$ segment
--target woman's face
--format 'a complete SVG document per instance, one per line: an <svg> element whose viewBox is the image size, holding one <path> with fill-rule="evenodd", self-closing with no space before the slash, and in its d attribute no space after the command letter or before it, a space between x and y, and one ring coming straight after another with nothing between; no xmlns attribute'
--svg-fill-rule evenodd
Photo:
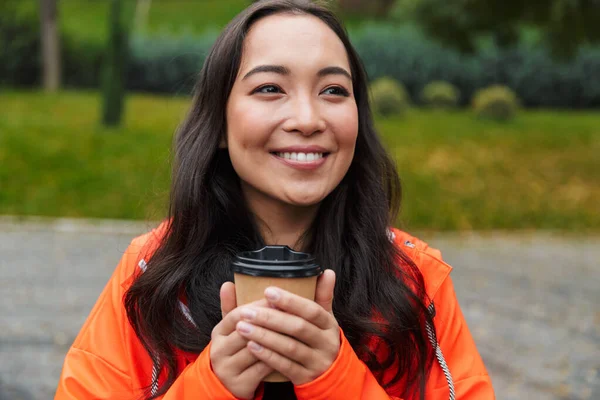
<svg viewBox="0 0 600 400"><path fill-rule="evenodd" d="M251 204L257 201L299 206L316 205L335 189L348 170L353 158L358 129L358 113L353 91L350 66L344 45L334 32L315 16L280 14L263 18L252 26L245 40L240 68L227 104L227 147L234 168L241 179L245 195Z"/></svg>

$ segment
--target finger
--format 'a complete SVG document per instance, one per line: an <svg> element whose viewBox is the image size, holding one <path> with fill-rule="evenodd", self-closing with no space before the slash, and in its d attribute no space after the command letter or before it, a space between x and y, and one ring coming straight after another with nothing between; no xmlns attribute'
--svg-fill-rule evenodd
<svg viewBox="0 0 600 400"><path fill-rule="evenodd" d="M306 344L312 348L319 348L323 341L321 340L322 334L322 330L310 322L298 316L282 311L270 308L245 307L241 311L242 321L248 322L253 325L265 328L269 330L290 336Z"/></svg>
<svg viewBox="0 0 600 400"><path fill-rule="evenodd" d="M311 361L316 358L314 355L315 351L300 341L293 338L271 330L242 321L237 324L237 328L240 335L249 340L268 348L285 357L298 363L307 368L311 367Z"/></svg>
<svg viewBox="0 0 600 400"><path fill-rule="evenodd" d="M246 339L236 331L234 331L229 335L222 339L223 340L213 342L212 345L214 354L218 357L229 357L233 356L240 351L245 348L248 340Z"/></svg>
<svg viewBox="0 0 600 400"><path fill-rule="evenodd" d="M241 307L238 307L231 311L213 328L212 335L219 335L226 336L230 334L235 330L235 326L237 322L241 319L240 312ZM268 300L262 299L248 304L247 306L257 307L268 307Z"/></svg>
<svg viewBox="0 0 600 400"><path fill-rule="evenodd" d="M334 289L336 280L336 276L334 270L328 269L318 278L316 291L315 294L315 302L325 309L327 312L332 313L332 306L334 294Z"/></svg>
<svg viewBox="0 0 600 400"><path fill-rule="evenodd" d="M226 282L221 286L220 293L221 306L222 318L224 318L230 312L237 307L236 295L235 290L235 284L232 282Z"/></svg>
<svg viewBox="0 0 600 400"><path fill-rule="evenodd" d="M253 354L261 361L274 370L278 371L291 380L294 385L299 385L303 383L311 381L319 375L312 377L313 374L301 365L279 354L272 350L250 340L248 347Z"/></svg>
<svg viewBox="0 0 600 400"><path fill-rule="evenodd" d="M273 368L261 361L257 361L240 374L239 375L240 379L247 382L259 382L261 381L272 372L274 371Z"/></svg>
<svg viewBox="0 0 600 400"><path fill-rule="evenodd" d="M265 297L279 309L302 318L321 329L330 329L335 323L332 314L328 313L325 309L314 301L305 298L276 287L270 287L265 290Z"/></svg>
<svg viewBox="0 0 600 400"><path fill-rule="evenodd" d="M254 354L253 355L247 347L247 340L245 340L243 348L241 349L227 360L228 370L232 372L232 374L238 375L240 374L259 361Z"/></svg>

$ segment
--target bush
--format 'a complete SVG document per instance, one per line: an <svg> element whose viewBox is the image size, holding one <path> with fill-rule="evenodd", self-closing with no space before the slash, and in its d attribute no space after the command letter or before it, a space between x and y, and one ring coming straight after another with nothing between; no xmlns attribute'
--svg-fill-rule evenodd
<svg viewBox="0 0 600 400"><path fill-rule="evenodd" d="M575 58L564 64L553 60L542 46L524 44L512 49L502 50L492 47L481 49L473 55L464 55L429 40L414 26L366 25L362 28L351 32L352 41L361 57L371 79L388 76L404 84L413 99L418 99L422 88L430 82L439 80L451 83L461 91L460 105L465 105L477 90L493 85L505 85L514 90L525 107L595 108L600 106L600 53L600 47L583 46Z"/></svg>
<svg viewBox="0 0 600 400"><path fill-rule="evenodd" d="M392 79L387 77L383 77L373 82L370 89L371 93L371 101L373 110L378 114L385 117L393 115L401 115L409 105L409 97L404 86Z"/></svg>
<svg viewBox="0 0 600 400"><path fill-rule="evenodd" d="M189 94L192 89L200 70L209 51L217 36L216 32L212 32L199 37L189 35L177 38L169 36L136 36L130 43L130 57L127 81L127 87L132 90L166 93Z"/></svg>
<svg viewBox="0 0 600 400"><path fill-rule="evenodd" d="M42 69L39 16L37 14L37 3L32 2L24 6L16 2L0 2L0 84L12 86L36 86L41 84L41 75ZM99 87L99 72L104 49L104 43L77 40L77 38L68 36L60 31L60 43L62 62L62 81L65 86L80 87Z"/></svg>
<svg viewBox="0 0 600 400"><path fill-rule="evenodd" d="M380 24L381 25L366 25L361 29L351 33L352 41L361 57L370 78L375 79L384 76L388 76L404 84L408 92L413 100L418 100L423 87L433 81L443 81L451 83L460 89L462 96L469 98L476 89L481 86L479 64L475 58L461 55L424 38L417 28L408 26L398 27Z"/></svg>
<svg viewBox="0 0 600 400"><path fill-rule="evenodd" d="M477 90L493 85L502 85L512 88L525 107L600 108L600 47L582 47L574 59L564 64L553 61L542 46L523 45L503 51L490 46L472 55L464 55L429 40L416 28L409 25L399 26L380 24L367 24L351 33L352 41L362 59L369 76L373 80L387 76L403 84L412 99L419 100L424 87L431 82L444 81L456 87L460 93L459 105L466 106ZM127 78L127 88L131 90L168 93L189 93L207 54L217 35L216 31L199 36L193 35L178 37L161 35L139 36L130 41L131 55ZM0 83L11 85L39 85L40 68L39 51L39 22L35 16L25 24L2 10L4 2L0 0ZM63 81L68 86L99 87L99 69L104 52L105 43L90 43L86 40L63 35Z"/></svg>
<svg viewBox="0 0 600 400"><path fill-rule="evenodd" d="M97 88L100 86L101 78L101 72L106 49L106 42L102 42L98 40L82 40L77 37L67 36L63 35L61 46L62 54L63 84L68 87Z"/></svg>
<svg viewBox="0 0 600 400"><path fill-rule="evenodd" d="M441 81L435 81L426 85L421 93L420 99L423 104L432 108L437 108L446 109L455 108L458 104L460 98L460 94L457 88L453 85L447 82Z"/></svg>
<svg viewBox="0 0 600 400"><path fill-rule="evenodd" d="M34 8L26 9L15 7L19 3L0 1L0 84L7 85L38 85L40 81L41 71L40 48L40 24Z"/></svg>
<svg viewBox="0 0 600 400"><path fill-rule="evenodd" d="M519 102L516 95L511 89L504 86L496 85L481 90L476 93L473 99L473 107L477 115L481 117L502 121L505 121L513 118L519 106Z"/></svg>

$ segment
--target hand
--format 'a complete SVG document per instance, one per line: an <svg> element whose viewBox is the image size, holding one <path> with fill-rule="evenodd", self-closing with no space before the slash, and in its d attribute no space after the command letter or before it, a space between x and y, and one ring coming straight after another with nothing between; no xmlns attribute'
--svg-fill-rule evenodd
<svg viewBox="0 0 600 400"><path fill-rule="evenodd" d="M327 270L318 278L315 301L309 300L278 288L267 288L264 293L270 304L276 308L257 307L253 305L241 307L242 321L237 323L236 328L240 335L249 340L247 347L254 356L270 367L287 377L297 386L314 380L327 370L337 357L340 346L340 337L339 326L332 312L333 291L335 284L335 273L331 270Z"/></svg>
<svg viewBox="0 0 600 400"><path fill-rule="evenodd" d="M247 349L247 340L238 334L235 329L236 325L240 320L240 310L237 306L235 291L235 285L231 282L226 282L221 288L220 295L223 320L214 327L211 336L210 358L213 371L226 388L237 398L244 399L252 399L259 384L273 369L262 362ZM258 309L269 306L265 299L249 304L254 308Z"/></svg>

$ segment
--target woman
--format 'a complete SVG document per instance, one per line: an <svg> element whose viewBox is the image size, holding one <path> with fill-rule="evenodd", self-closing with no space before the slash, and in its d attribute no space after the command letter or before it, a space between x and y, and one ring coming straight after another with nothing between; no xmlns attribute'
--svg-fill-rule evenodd
<svg viewBox="0 0 600 400"><path fill-rule="evenodd" d="M399 209L400 187L396 170L375 132L369 109L366 74L340 23L329 11L306 0L266 0L253 4L230 23L217 40L201 71L192 109L176 137L169 219L152 232L133 240L66 357L55 399L268 399L493 399L490 381L459 308L449 274L451 268L442 261L439 252L405 233L388 227ZM264 300L237 308L230 261L237 252L261 247L265 244L278 244L313 253L327 270L318 280L316 301L308 301L276 288L266 289ZM273 370L290 378L288 385L260 383Z"/></svg>

